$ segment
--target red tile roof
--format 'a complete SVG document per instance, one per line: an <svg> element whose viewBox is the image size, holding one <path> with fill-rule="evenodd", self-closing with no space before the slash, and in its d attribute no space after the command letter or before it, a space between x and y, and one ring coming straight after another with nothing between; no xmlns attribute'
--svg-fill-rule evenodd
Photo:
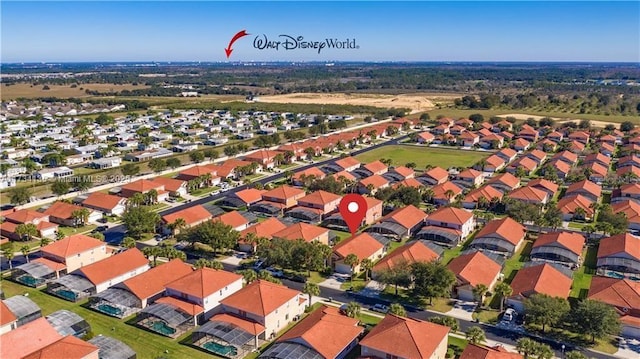
<svg viewBox="0 0 640 359"><path fill-rule="evenodd" d="M540 189L543 189L552 193L556 193L558 190L559 186L556 184L548 180L544 179L536 179L529 181L527 184L528 187L532 187Z"/></svg>
<svg viewBox="0 0 640 359"><path fill-rule="evenodd" d="M435 167L431 169L425 172L424 171L424 176L426 176L432 178L438 182L440 182L440 181L448 178L448 172L445 170L439 167Z"/></svg>
<svg viewBox="0 0 640 359"><path fill-rule="evenodd" d="M244 203L248 204L252 204L258 202L262 199L262 194L266 192L265 190L260 190L253 188L249 188L237 192L233 195L243 201Z"/></svg>
<svg viewBox="0 0 640 359"><path fill-rule="evenodd" d="M217 321L231 324L238 327L255 336L258 336L265 331L265 327L258 323L250 320L246 318L242 318L226 313L217 314L208 320L211 321Z"/></svg>
<svg viewBox="0 0 640 359"><path fill-rule="evenodd" d="M166 263L161 264L145 272L123 282L122 285L128 289L132 293L141 300L149 298L164 291L165 285L186 275L193 271L192 266L179 259L174 259Z"/></svg>
<svg viewBox="0 0 640 359"><path fill-rule="evenodd" d="M415 174L414 170L403 166L393 167L393 171L404 177L404 178L412 176Z"/></svg>
<svg viewBox="0 0 640 359"><path fill-rule="evenodd" d="M62 337L45 318L42 317L19 327L0 336L0 341L4 344L0 346L0 358L7 359L18 359L23 357L27 353L31 353L47 346L61 339ZM4 343L14 343L14 345L5 345Z"/></svg>
<svg viewBox="0 0 640 359"><path fill-rule="evenodd" d="M575 232L570 232L562 231L560 232L552 232L541 234L538 237L535 241L532 248L538 248L542 246L559 245L563 247L577 255L581 255L585 242L585 237L580 234Z"/></svg>
<svg viewBox="0 0 640 359"><path fill-rule="evenodd" d="M92 344L84 341L71 335L69 335L49 345L23 357L23 359L52 359L56 358L75 359L82 359L92 354L97 355L99 348Z"/></svg>
<svg viewBox="0 0 640 359"><path fill-rule="evenodd" d="M389 182L387 179L380 175L375 174L375 175L370 176L363 179L359 182L362 186L367 187L368 185L372 185L374 189L377 189L389 184Z"/></svg>
<svg viewBox="0 0 640 359"><path fill-rule="evenodd" d="M164 190L164 186L162 184L148 180L144 179L139 180L135 181L122 186L122 190L127 190L140 193L145 193L153 189L157 190Z"/></svg>
<svg viewBox="0 0 640 359"><path fill-rule="evenodd" d="M326 174L316 167L313 167L297 172L293 175L293 179L300 180L302 180L303 176L306 178L312 177L312 176L316 179L322 179L327 176L326 175Z"/></svg>
<svg viewBox="0 0 640 359"><path fill-rule="evenodd" d="M453 259L447 266L457 277L459 281L465 284L469 284L474 287L479 284L483 284L489 287L501 271L501 266L485 255L482 252L478 251L477 252L466 254Z"/></svg>
<svg viewBox="0 0 640 359"><path fill-rule="evenodd" d="M41 249L42 252L63 258L67 258L86 251L104 246L106 245L99 240L82 234L75 234L73 235L51 243Z"/></svg>
<svg viewBox="0 0 640 359"><path fill-rule="evenodd" d="M598 276L594 276L591 281L591 285L589 290L588 299L598 300L619 308L626 308L636 310L640 310L640 283L625 279L620 279Z"/></svg>
<svg viewBox="0 0 640 359"><path fill-rule="evenodd" d="M520 200L535 202L540 202L544 199L548 197L547 193L539 189L532 187L527 186L516 189L512 192L507 195L508 197L513 199Z"/></svg>
<svg viewBox="0 0 640 359"><path fill-rule="evenodd" d="M199 177L207 174L216 175L217 173L217 169L215 165L202 165L198 166L194 166L180 172L179 175L185 176L188 177Z"/></svg>
<svg viewBox="0 0 640 359"><path fill-rule="evenodd" d="M277 284L262 280L256 280L228 297L221 301L222 304L242 311L264 317L270 314L301 294L301 292L289 288L281 284Z"/></svg>
<svg viewBox="0 0 640 359"><path fill-rule="evenodd" d="M47 258L42 257L34 259L30 262L41 263L45 265L51 269L57 272L58 272L67 268L66 267L65 263L62 263L51 260Z"/></svg>
<svg viewBox="0 0 640 359"><path fill-rule="evenodd" d="M448 181L443 183L436 185L432 188L433 193L433 197L439 199L446 199L445 193L450 190L454 193L454 197L452 197L452 199L463 192L462 188L458 187L458 186L451 182Z"/></svg>
<svg viewBox="0 0 640 359"><path fill-rule="evenodd" d="M237 281L242 279L242 275L221 270L216 270L208 268L202 268L194 271L189 274L167 284L166 287L201 299L207 297L225 287Z"/></svg>
<svg viewBox="0 0 640 359"><path fill-rule="evenodd" d="M72 213L77 210L81 210L84 208L79 206L59 201L55 201L49 208L43 212L44 214L59 218L65 219L69 219L72 217Z"/></svg>
<svg viewBox="0 0 640 359"><path fill-rule="evenodd" d="M204 308L196 304L172 297L162 297L155 301L155 303L159 303L168 304L178 308L187 313L193 316L197 315L204 312Z"/></svg>
<svg viewBox="0 0 640 359"><path fill-rule="evenodd" d="M303 222L299 222L273 234L273 237L278 238L293 240L302 239L308 242L314 240L319 237L328 232L327 228L324 228L308 224Z"/></svg>
<svg viewBox="0 0 640 359"><path fill-rule="evenodd" d="M568 186L566 193L568 195L575 192L579 191L586 192L596 197L600 197L602 192L602 187L588 180L584 180L579 182L576 182Z"/></svg>
<svg viewBox="0 0 640 359"><path fill-rule="evenodd" d="M423 211L413 205L409 205L404 207L399 208L391 212L381 219L381 222L392 221L397 223L408 229L412 228L420 223L424 222L425 218L427 218L427 214Z"/></svg>
<svg viewBox="0 0 640 359"><path fill-rule="evenodd" d="M342 197L338 195L329 192L318 190L298 199L298 202L310 203L312 204L324 206L325 205L341 199Z"/></svg>
<svg viewBox="0 0 640 359"><path fill-rule="evenodd" d="M414 178L408 178L396 183L392 186L395 188L401 187L402 186L407 187L420 188L424 186L421 182Z"/></svg>
<svg viewBox="0 0 640 359"><path fill-rule="evenodd" d="M364 165L363 167L372 172L373 173L375 173L386 170L387 169L387 165L379 161L375 161Z"/></svg>
<svg viewBox="0 0 640 359"><path fill-rule="evenodd" d="M14 212L11 212L7 214L3 215L6 221L17 223L31 223L35 220L39 220L48 217L48 215L43 213L27 209L22 209Z"/></svg>
<svg viewBox="0 0 640 359"><path fill-rule="evenodd" d="M438 254L419 241L412 241L398 248L380 260L373 268L373 272L378 272L391 269L393 267L402 263L411 264L417 262L430 262L439 258Z"/></svg>
<svg viewBox="0 0 640 359"><path fill-rule="evenodd" d="M520 269L516 274L511 284L514 296L521 295L527 297L533 294L545 294L554 297L567 298L571 289L572 279L562 273L549 264L545 263Z"/></svg>
<svg viewBox="0 0 640 359"><path fill-rule="evenodd" d="M469 343L465 348L461 355L460 355L459 359L521 359L524 357L517 353L507 352L504 348L500 347L493 348L481 346L475 344Z"/></svg>
<svg viewBox="0 0 640 359"><path fill-rule="evenodd" d="M112 195L99 192L93 192L81 203L85 206L89 206L110 211L118 205L124 198L117 196Z"/></svg>
<svg viewBox="0 0 640 359"><path fill-rule="evenodd" d="M575 215L577 209L580 208L584 210L586 218L593 218L595 210L591 206L593 201L581 195L572 195L564 197L558 201L557 206L563 214L570 214Z"/></svg>
<svg viewBox="0 0 640 359"><path fill-rule="evenodd" d="M286 185L283 185L269 191L263 193L263 200L266 197L279 199L284 200L289 199L295 197L302 196L306 193L304 190Z"/></svg>
<svg viewBox="0 0 640 359"><path fill-rule="evenodd" d="M640 259L640 238L632 235L628 233L624 233L601 239L600 242L597 257L600 258L625 253L639 261Z"/></svg>
<svg viewBox="0 0 640 359"><path fill-rule="evenodd" d="M522 241L526 233L525 227L509 217L505 217L503 218L490 221L476 234L475 238L479 238L496 234L503 238L510 243L516 246Z"/></svg>
<svg viewBox="0 0 640 359"><path fill-rule="evenodd" d="M346 180L351 181L356 181L357 179L355 176L350 173L346 171L341 171L332 175L333 178L334 176L334 179L339 180L341 176L342 177Z"/></svg>
<svg viewBox="0 0 640 359"><path fill-rule="evenodd" d="M384 319L375 326L360 342L361 346L365 346L380 352L403 358L431 358L438 347L444 340L446 344L450 328L444 326L425 321L408 318L399 317L392 314L387 314Z"/></svg>
<svg viewBox="0 0 640 359"><path fill-rule="evenodd" d="M358 326L358 320L343 315L338 312L338 308L328 307L323 305L311 313L296 325L280 337L276 342L291 341L302 341L319 353L325 358L335 358L353 342L364 331L363 327Z"/></svg>
<svg viewBox="0 0 640 359"><path fill-rule="evenodd" d="M247 228L240 233L240 237L244 238L250 233L254 233L258 237L262 237L266 238L271 239L273 234L286 228L286 225L281 222L281 221L274 217L270 217L269 219Z"/></svg>
<svg viewBox="0 0 640 359"><path fill-rule="evenodd" d="M232 211L223 214L220 216L214 218L211 220L215 222L219 221L234 228L237 228L248 224L249 222L240 212L236 211Z"/></svg>
<svg viewBox="0 0 640 359"><path fill-rule="evenodd" d="M152 183L153 182L164 186L164 190L172 192L177 192L180 188L184 188L186 185L186 181L181 180L172 178L161 177L157 177L152 179Z"/></svg>
<svg viewBox="0 0 640 359"><path fill-rule="evenodd" d="M148 261L141 252L136 248L132 248L125 251L107 258L80 268L77 271L83 275L94 285L98 285L128 272L148 266Z"/></svg>
<svg viewBox="0 0 640 359"><path fill-rule="evenodd" d="M189 226L206 220L212 218L211 213L206 210L202 205L197 205L185 208L176 212L162 216L163 221L168 224L174 223L178 218L183 218L188 226Z"/></svg>
<svg viewBox="0 0 640 359"><path fill-rule="evenodd" d="M495 198L499 200L504 195L493 187L488 185L476 189L471 191L467 195L462 202L477 202L482 197L489 201Z"/></svg>
<svg viewBox="0 0 640 359"><path fill-rule="evenodd" d="M356 255L361 262L364 258L369 258L382 249L384 246L370 235L366 233L362 233L352 237L351 237L342 241L333 247L333 251L341 258L345 258L350 254Z"/></svg>
<svg viewBox="0 0 640 359"><path fill-rule="evenodd" d="M353 157L344 157L346 158L342 158L335 161L335 164L339 166L344 169L349 168L360 165L359 161Z"/></svg>
<svg viewBox="0 0 640 359"><path fill-rule="evenodd" d="M427 220L429 221L433 221L449 223L454 223L460 225L466 223L473 218L473 213L460 208L452 207L442 207L428 215Z"/></svg>
<svg viewBox="0 0 640 359"><path fill-rule="evenodd" d="M4 326L17 320L16 316L11 311L3 301L0 301L0 326Z"/></svg>
<svg viewBox="0 0 640 359"><path fill-rule="evenodd" d="M506 172L493 177L488 181L489 184L500 183L505 185L511 188L515 188L519 185L520 181L519 179L510 173Z"/></svg>

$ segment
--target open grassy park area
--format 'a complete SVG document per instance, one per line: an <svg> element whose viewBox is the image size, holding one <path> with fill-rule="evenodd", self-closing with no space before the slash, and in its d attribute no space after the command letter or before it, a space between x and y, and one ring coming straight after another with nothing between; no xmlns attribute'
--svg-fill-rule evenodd
<svg viewBox="0 0 640 359"><path fill-rule="evenodd" d="M404 165L410 162L416 163L418 169L424 169L427 165L438 166L443 168L456 167L468 167L474 164L480 160L489 156L489 152L427 147L423 147L410 145L394 145L390 146L385 146L356 156L357 159L363 162L370 162L384 158L391 159L394 166Z"/></svg>

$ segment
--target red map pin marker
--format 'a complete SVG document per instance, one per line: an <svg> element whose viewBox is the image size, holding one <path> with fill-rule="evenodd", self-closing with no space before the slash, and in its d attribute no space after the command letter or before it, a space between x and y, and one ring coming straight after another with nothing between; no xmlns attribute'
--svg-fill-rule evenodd
<svg viewBox="0 0 640 359"><path fill-rule="evenodd" d="M368 209L367 203L364 197L358 194L347 194L342 199L339 205L339 210L344 220L348 226L352 236L354 235L359 228L365 216Z"/></svg>

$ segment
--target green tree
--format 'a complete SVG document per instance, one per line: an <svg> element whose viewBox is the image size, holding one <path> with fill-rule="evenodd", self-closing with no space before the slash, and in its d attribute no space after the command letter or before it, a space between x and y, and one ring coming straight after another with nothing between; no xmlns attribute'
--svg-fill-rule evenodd
<svg viewBox="0 0 640 359"><path fill-rule="evenodd" d="M580 333L590 336L592 344L595 340L595 337L603 337L609 334L618 334L620 330L620 322L619 317L615 310L609 305L596 300L583 300L575 307L571 314L574 324L574 328Z"/></svg>
<svg viewBox="0 0 640 359"><path fill-rule="evenodd" d="M472 290L474 296L478 302L478 305L481 306L484 300L484 297L488 290L488 288L485 284L479 283L481 284L476 285Z"/></svg>
<svg viewBox="0 0 640 359"><path fill-rule="evenodd" d="M150 160L148 164L149 168L153 170L154 172L159 173L163 171L167 168L167 164L166 161L160 158L155 158Z"/></svg>
<svg viewBox="0 0 640 359"><path fill-rule="evenodd" d="M365 281L368 281L369 279L370 272L373 267L374 264L372 260L368 258L365 258L361 261L360 266L361 268L364 272L365 277Z"/></svg>
<svg viewBox="0 0 640 359"><path fill-rule="evenodd" d="M64 238L65 238L65 237L64 233L60 231L56 231L55 237L56 235L56 240L60 240Z"/></svg>
<svg viewBox="0 0 640 359"><path fill-rule="evenodd" d="M407 315L405 308L400 304L398 303L392 303L389 307L389 313L402 317L406 317Z"/></svg>
<svg viewBox="0 0 640 359"><path fill-rule="evenodd" d="M44 247L51 243L52 241L51 239L44 237L40 239L40 247Z"/></svg>
<svg viewBox="0 0 640 359"><path fill-rule="evenodd" d="M30 247L28 245L24 245L20 247L20 251L25 258L28 264L30 261L28 255L30 251Z"/></svg>
<svg viewBox="0 0 640 359"><path fill-rule="evenodd" d="M497 295L499 295L500 299L500 312L504 311L503 310L504 303L507 297L511 295L513 291L511 287L508 283L504 282L500 282L495 286L494 290Z"/></svg>
<svg viewBox="0 0 640 359"><path fill-rule="evenodd" d="M543 221L547 226L551 227L555 230L562 225L562 213L558 207L554 204L550 204L548 208L543 217Z"/></svg>
<svg viewBox="0 0 640 359"><path fill-rule="evenodd" d="M574 350L574 351L567 352L564 356L565 359L589 359L585 355L578 351Z"/></svg>
<svg viewBox="0 0 640 359"><path fill-rule="evenodd" d="M433 317L428 320L431 321L431 322L449 327L450 328L452 332L457 332L460 328L460 326L458 320L452 317L444 316L436 316L438 317Z"/></svg>
<svg viewBox="0 0 640 359"><path fill-rule="evenodd" d="M87 190L93 186L93 184L91 180L88 176L81 176L79 177L75 177L73 182L78 191L83 192L87 191Z"/></svg>
<svg viewBox="0 0 640 359"><path fill-rule="evenodd" d="M277 284L282 284L282 283L279 279L272 276L271 273L265 270L261 270L258 274L258 279L263 280Z"/></svg>
<svg viewBox="0 0 640 359"><path fill-rule="evenodd" d="M101 241L104 241L105 239L105 237L103 233L99 232L92 232L88 235L91 237L97 239Z"/></svg>
<svg viewBox="0 0 640 359"><path fill-rule="evenodd" d="M175 221L169 224L168 227L172 232L174 236L180 233L185 229L187 228L187 224L184 218L176 218Z"/></svg>
<svg viewBox="0 0 640 359"><path fill-rule="evenodd" d="M172 169L175 169L181 166L181 161L177 158L168 158L166 161L166 165Z"/></svg>
<svg viewBox="0 0 640 359"><path fill-rule="evenodd" d="M536 352L539 343L529 338L525 337L517 340L516 345L517 352L523 355L525 359L529 358L529 356L534 355Z"/></svg>
<svg viewBox="0 0 640 359"><path fill-rule="evenodd" d="M133 176L137 175L140 171L140 166L132 164L133 163L128 163L120 167L120 169L121 173L125 176Z"/></svg>
<svg viewBox="0 0 640 359"><path fill-rule="evenodd" d="M416 262L411 265L411 272L413 279L413 292L416 295L428 298L430 306L434 297L442 297L447 296L450 292L452 287L455 282L455 275L442 263L436 261L432 262Z"/></svg>
<svg viewBox="0 0 640 359"><path fill-rule="evenodd" d="M310 307L312 302L312 297L315 296L319 296L320 294L320 289L318 285L309 281L307 281L304 286L302 292L308 295L308 302L307 306Z"/></svg>
<svg viewBox="0 0 640 359"><path fill-rule="evenodd" d="M354 254L348 254L344 260L345 264L350 266L351 270L351 281L352 283L353 279L355 272L355 268L359 263L359 258Z"/></svg>
<svg viewBox="0 0 640 359"><path fill-rule="evenodd" d="M200 151L194 151L189 153L189 157L193 163L198 163L202 162L205 158L204 154Z"/></svg>
<svg viewBox="0 0 640 359"><path fill-rule="evenodd" d="M347 316L352 318L356 318L360 315L361 311L361 307L359 303L355 302L352 301L347 304L346 313Z"/></svg>
<svg viewBox="0 0 640 359"><path fill-rule="evenodd" d="M205 149L203 152L204 156L209 159L212 160L213 160L219 157L219 153L217 150L213 149Z"/></svg>
<svg viewBox="0 0 640 359"><path fill-rule="evenodd" d="M192 228L185 233L184 239L193 244L197 242L211 246L214 251L214 255L216 255L222 250L235 247L239 238L239 232L229 225L227 225L220 221L207 221Z"/></svg>
<svg viewBox="0 0 640 359"><path fill-rule="evenodd" d="M153 258L153 266L155 267L157 264L157 260L158 258L161 254L161 248L156 246L149 246L142 249L143 256L144 255L149 260L152 256Z"/></svg>
<svg viewBox="0 0 640 359"><path fill-rule="evenodd" d="M128 249L136 247L136 239L128 236L125 236L121 244L121 246Z"/></svg>
<svg viewBox="0 0 640 359"><path fill-rule="evenodd" d="M620 126L620 130L624 132L629 132L634 130L635 129L635 125L633 122L629 121L624 121L626 122L622 122ZM640 103L639 105L639 109L640 107Z"/></svg>
<svg viewBox="0 0 640 359"><path fill-rule="evenodd" d="M52 182L51 188L52 192L58 196L61 196L68 193L70 188L70 186L69 182L65 181L58 180L53 183Z"/></svg>
<svg viewBox="0 0 640 359"><path fill-rule="evenodd" d="M478 326L474 326L469 328L465 334L466 339L471 343L474 344L478 344L485 341L486 339L484 330L480 327Z"/></svg>
<svg viewBox="0 0 640 359"><path fill-rule="evenodd" d="M16 225L15 232L20 238L22 240L26 237L29 242L34 236L38 235L38 231L37 226L31 223L26 223L22 224Z"/></svg>
<svg viewBox="0 0 640 359"><path fill-rule="evenodd" d="M198 269L201 268L209 268L218 270L222 270L223 266L221 262L213 260L209 260L204 258L200 258L194 263L194 267Z"/></svg>
<svg viewBox="0 0 640 359"><path fill-rule="evenodd" d="M129 235L135 238L140 239L143 233L152 233L156 230L156 225L160 222L160 218L158 214L145 206L139 206L137 207L130 207L122 214L122 219Z"/></svg>
<svg viewBox="0 0 640 359"><path fill-rule="evenodd" d="M15 249L13 243L14 242L8 242L7 244L2 247L2 255L7 259L10 269L12 269L12 261L15 256Z"/></svg>
<svg viewBox="0 0 640 359"><path fill-rule="evenodd" d="M17 205L21 205L29 202L30 200L31 194L28 188L24 187L14 187L10 192L9 198L10 198L11 203Z"/></svg>
<svg viewBox="0 0 640 359"><path fill-rule="evenodd" d="M397 263L390 269L379 272L376 272L377 276L376 280L384 284L389 285L393 285L395 289L395 295L398 296L398 287L409 287L411 284L411 268L406 262L402 261Z"/></svg>
<svg viewBox="0 0 640 359"><path fill-rule="evenodd" d="M529 322L542 325L543 334L547 325L554 326L559 323L561 319L565 317L570 310L569 302L565 298L553 297L542 294L535 294L524 300L525 314Z"/></svg>
<svg viewBox="0 0 640 359"><path fill-rule="evenodd" d="M238 271L237 273L242 275L245 283L248 284L256 280L257 280L258 276L256 272L252 269L246 269L244 270Z"/></svg>

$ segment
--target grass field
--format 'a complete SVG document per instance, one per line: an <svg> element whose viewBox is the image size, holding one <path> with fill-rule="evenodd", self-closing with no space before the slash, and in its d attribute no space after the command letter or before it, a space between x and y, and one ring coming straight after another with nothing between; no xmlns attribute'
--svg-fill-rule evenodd
<svg viewBox="0 0 640 359"><path fill-rule="evenodd" d="M582 266L578 270L574 272L573 279L573 283L570 295L571 298L582 299L586 298L590 287L592 278L596 271L597 259L597 247L593 246L589 246L583 254L584 261Z"/></svg>
<svg viewBox="0 0 640 359"><path fill-rule="evenodd" d="M122 85L97 83L79 84L73 88L69 85L48 85L49 90L43 90L44 85L34 85L27 83L21 83L9 86L2 86L2 91L1 100L5 101L10 99L48 97L69 98L90 97L91 95L85 93L85 90L89 90L103 92L108 92L149 88L149 86L143 85L136 85L128 84Z"/></svg>
<svg viewBox="0 0 640 359"><path fill-rule="evenodd" d="M503 270L505 280L508 284L512 281L517 271L523 267L524 263L528 258L532 248L533 242L528 240L522 245L519 251L514 254L511 258L506 261Z"/></svg>
<svg viewBox="0 0 640 359"><path fill-rule="evenodd" d="M467 167L473 165L481 159L488 157L491 153L473 151L439 148L404 145L394 145L390 146L385 146L356 156L357 159L364 162L370 162L384 158L391 159L394 166L399 166L411 162L416 163L418 169L424 169L427 165L438 166L443 168L456 167Z"/></svg>
<svg viewBox="0 0 640 359"><path fill-rule="evenodd" d="M87 300L77 303L72 303L49 295L39 290L25 287L9 281L2 280L2 289L7 297L28 293L30 298L41 307L43 316L60 309L66 309L76 313L82 317L90 324L95 335L101 334L115 338L127 344L137 353L137 357L141 359L152 359L160 357L170 359L188 358L195 359L218 358L215 356L178 343L187 337L187 334L173 340L144 330L127 323L123 320L119 320L96 312L86 308L82 305Z"/></svg>

